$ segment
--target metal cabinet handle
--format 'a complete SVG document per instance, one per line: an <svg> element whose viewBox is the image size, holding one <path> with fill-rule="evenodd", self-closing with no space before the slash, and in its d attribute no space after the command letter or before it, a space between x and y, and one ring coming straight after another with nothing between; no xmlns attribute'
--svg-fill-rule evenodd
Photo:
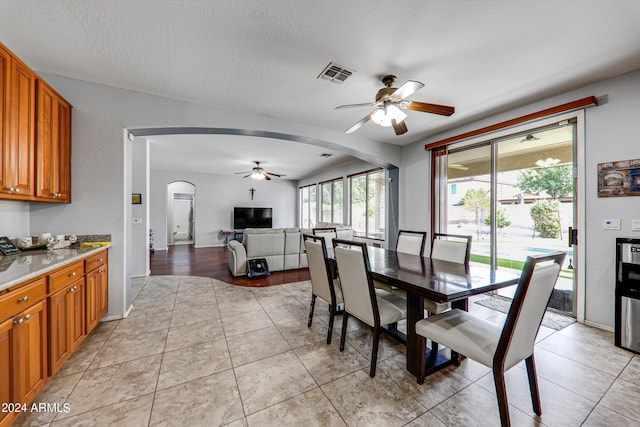
<svg viewBox="0 0 640 427"><path fill-rule="evenodd" d="M18 298L18 303L27 302L29 298L27 297L29 296L26 296Z"/></svg>
<svg viewBox="0 0 640 427"><path fill-rule="evenodd" d="M102 262L103 262L103 259L101 258L97 261Z"/></svg>
<svg viewBox="0 0 640 427"><path fill-rule="evenodd" d="M24 319L25 321L29 321L31 317L31 315L29 314L27 315L26 315Z"/></svg>
<svg viewBox="0 0 640 427"><path fill-rule="evenodd" d="M78 287L76 286L74 286L67 291L70 293L72 293L77 291L78 289Z"/></svg>
<svg viewBox="0 0 640 427"><path fill-rule="evenodd" d="M14 193L18 193L20 191L19 188L11 187L6 187L6 189L10 192Z"/></svg>
<svg viewBox="0 0 640 427"><path fill-rule="evenodd" d="M71 272L69 275L69 277L73 277L76 276L76 272L74 271L75 272Z"/></svg>
<svg viewBox="0 0 640 427"><path fill-rule="evenodd" d="M14 326L15 325L18 324L22 324L24 321L24 317L19 318L21 319L17 319L13 321Z"/></svg>
<svg viewBox="0 0 640 427"><path fill-rule="evenodd" d="M104 270L100 269L99 268L98 273L104 273Z"/></svg>

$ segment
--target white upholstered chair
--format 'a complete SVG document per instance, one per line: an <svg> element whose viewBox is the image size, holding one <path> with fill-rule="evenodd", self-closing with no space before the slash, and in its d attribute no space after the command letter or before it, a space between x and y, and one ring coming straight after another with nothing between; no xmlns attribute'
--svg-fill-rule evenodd
<svg viewBox="0 0 640 427"><path fill-rule="evenodd" d="M427 233L422 231L399 230L396 246L396 252L400 254L414 255L419 256L424 256L424 249L425 249ZM406 297L406 292L395 288L386 283L374 279L374 288L396 293Z"/></svg>
<svg viewBox="0 0 640 427"><path fill-rule="evenodd" d="M427 232L422 231L399 230L396 246L396 252L414 255L424 256Z"/></svg>
<svg viewBox="0 0 640 427"><path fill-rule="evenodd" d="M323 236L319 236L304 234L303 236L312 286L312 297L309 311L308 324L311 328L316 298L319 297L329 305L329 320L326 344L331 343L333 329L334 319L338 309L338 305L343 303L342 292L339 279L333 279L329 262L325 240Z"/></svg>
<svg viewBox="0 0 640 427"><path fill-rule="evenodd" d="M374 334L370 370L370 376L374 378L376 370L378 347L383 325L396 325L398 321L406 318L406 299L398 295L375 289L371 278L369 262L365 243L334 239L334 251L342 288L344 303L343 321L341 334L340 351L344 351L348 321L351 315L372 328Z"/></svg>
<svg viewBox="0 0 640 427"><path fill-rule="evenodd" d="M510 426L510 421L504 373L508 370L524 360L526 365L533 408L536 414L542 415L533 352L537 334L566 253L559 252L551 254L529 256L526 261L512 302L503 327L476 317L463 310L456 309L418 321L415 326L417 334L442 344L456 352L480 363L492 369L496 390L502 427ZM417 383L424 382L424 360Z"/></svg>
<svg viewBox="0 0 640 427"><path fill-rule="evenodd" d="M333 258L333 247L332 240L337 238L337 229L334 227L319 227L317 228L313 228L312 231L313 235L319 236L324 238L326 247L327 253L329 257Z"/></svg>
<svg viewBox="0 0 640 427"><path fill-rule="evenodd" d="M447 261L458 264L468 264L469 260L472 236L468 235L459 235L439 233L434 233L431 244L430 259L435 260ZM431 314L438 314L448 310L452 307L450 303L440 303L424 299L424 308Z"/></svg>

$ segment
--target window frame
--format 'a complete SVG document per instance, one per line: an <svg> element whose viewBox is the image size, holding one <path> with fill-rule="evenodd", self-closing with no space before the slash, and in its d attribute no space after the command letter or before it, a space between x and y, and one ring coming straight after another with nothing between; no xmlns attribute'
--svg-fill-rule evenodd
<svg viewBox="0 0 640 427"><path fill-rule="evenodd" d="M364 233L353 228L353 204L352 200L353 194L352 188L353 178L365 177L365 213L369 210L369 196L371 175L381 173L383 174L382 184L384 185L384 199L382 203L386 203L387 184L385 179L386 173L384 168L376 168L352 174L347 176L349 193L348 197L349 203L349 207L348 211L349 217L349 222L352 227L354 232L354 236L360 237L372 240L382 241L386 240L384 236L382 238L374 236L372 236L372 231L369 230L369 220L364 220L365 228ZM386 207L384 210L384 221L386 224ZM378 206L381 201L378 201Z"/></svg>

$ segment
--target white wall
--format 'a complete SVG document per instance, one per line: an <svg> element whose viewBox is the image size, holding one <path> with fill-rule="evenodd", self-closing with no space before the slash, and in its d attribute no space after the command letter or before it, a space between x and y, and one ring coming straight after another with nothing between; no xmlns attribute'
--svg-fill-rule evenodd
<svg viewBox="0 0 640 427"><path fill-rule="evenodd" d="M26 202L6 201L0 200L0 236L6 236L12 239L30 235L30 204Z"/></svg>
<svg viewBox="0 0 640 427"><path fill-rule="evenodd" d="M131 144L132 165L136 165L132 169L132 193L141 194L141 204L131 204L131 217L142 220L140 223L131 223L131 231L132 241L131 254L130 258L132 262L131 269L131 277L138 277L147 276L150 272L149 245L149 188L150 184L149 173L149 143L145 140Z"/></svg>
<svg viewBox="0 0 640 427"><path fill-rule="evenodd" d="M156 250L167 249L167 184L176 181L186 181L195 185L195 247L223 246L225 237L218 231L233 229L233 207L273 207L273 227L296 227L297 205L297 186L295 181L276 179L269 181L258 181L235 176L171 171L151 169L151 189L150 200L151 206L150 223L154 233ZM255 188L254 201L251 200L250 188Z"/></svg>
<svg viewBox="0 0 640 427"><path fill-rule="evenodd" d="M586 254L586 265L585 322L611 329L614 323L615 237L640 237L640 232L631 232L631 218L640 218L640 197L597 198L597 163L640 158L640 122L637 118L638 105L640 101L640 70L622 76L592 85L484 120L470 124L402 148L400 175L401 182L400 219L401 228L427 227L429 221L429 188L430 164L429 153L423 149L425 144L437 140L588 96L594 95L602 101L600 106L586 109L584 121L585 161L584 168L586 175L584 184L586 192L586 230L579 230L579 243L584 246ZM623 226L620 231L603 230L602 223L605 218L620 218Z"/></svg>

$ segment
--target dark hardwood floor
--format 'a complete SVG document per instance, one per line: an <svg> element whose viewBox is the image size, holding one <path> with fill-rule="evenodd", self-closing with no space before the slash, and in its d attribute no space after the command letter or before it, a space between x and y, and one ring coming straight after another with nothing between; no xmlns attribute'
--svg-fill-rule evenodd
<svg viewBox="0 0 640 427"><path fill-rule="evenodd" d="M194 249L193 245L175 245L164 251L156 251L150 255L150 263L151 275L182 275L211 277L228 283L240 286L261 287L301 281L310 279L308 269L291 270L280 272L272 272L269 277L257 279L248 279L244 277L234 278L230 273L227 261L227 251L225 247L203 248Z"/></svg>

